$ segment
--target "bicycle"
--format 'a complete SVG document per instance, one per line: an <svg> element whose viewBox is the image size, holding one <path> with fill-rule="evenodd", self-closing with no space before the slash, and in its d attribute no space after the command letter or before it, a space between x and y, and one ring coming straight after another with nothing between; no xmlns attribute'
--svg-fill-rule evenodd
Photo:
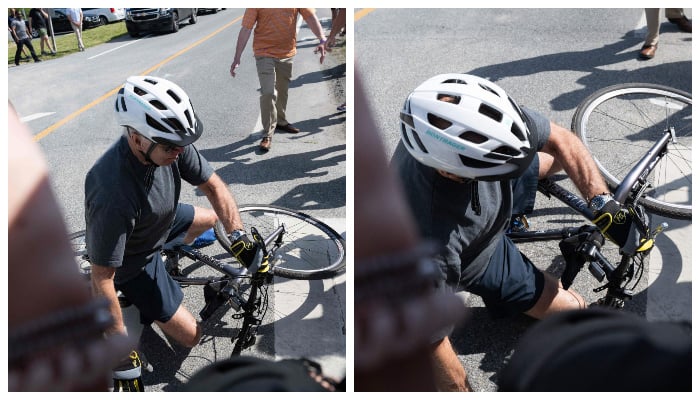
<svg viewBox="0 0 700 400"><path fill-rule="evenodd" d="M268 309L268 288L275 276L293 279L307 280L328 279L339 275L344 272L346 255L345 242L341 235L326 224L307 214L282 207L261 205L245 205L238 208L245 227L250 227L252 239L258 244L260 250L249 269L239 265L231 253L230 240L221 222L217 221L214 230L217 242L226 251L224 261L204 253L198 248L190 246L180 246L161 252L170 276L182 286L204 286L205 307L198 313L203 320L207 320L225 303L235 310L232 318L242 320L242 324L236 336L231 339L234 344L231 356L239 355L244 350L255 344L257 331ZM85 230L69 235L81 273L88 277L90 273L90 264L85 241ZM198 277L190 276L180 265L180 260L185 258L201 263L223 275Z"/></svg>
<svg viewBox="0 0 700 400"><path fill-rule="evenodd" d="M651 230L646 209L663 216L687 219L692 219L691 178L691 112L692 100L690 94L666 86L646 84L624 84L607 87L593 93L583 101L574 113L572 129L589 149L618 202L637 211L638 230L632 232L627 244L619 248L620 261L615 266L601 250L604 241L596 226L585 224L580 226L536 231L512 232L506 233L515 243L560 240L559 246L566 264L561 277L563 288L568 289L583 266L587 263L589 271L598 282L608 281L593 292L607 291L597 304L621 309L632 296L644 272L645 261L651 250L635 251L640 239L653 239L669 225L664 222ZM593 216L584 199L568 190L550 177L538 182L538 191L548 197L554 197L591 222ZM609 153L605 151L605 147L625 146L623 150L618 149ZM630 167L630 157L637 157L634 166Z"/></svg>

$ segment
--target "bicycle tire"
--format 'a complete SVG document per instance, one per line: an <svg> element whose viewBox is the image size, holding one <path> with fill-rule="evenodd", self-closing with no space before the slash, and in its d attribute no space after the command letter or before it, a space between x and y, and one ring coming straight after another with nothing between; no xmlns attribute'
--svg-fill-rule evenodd
<svg viewBox="0 0 700 400"><path fill-rule="evenodd" d="M87 253L87 249L85 240L86 230L82 230L77 232L76 232L69 235L69 238L75 259L81 273L81 274L89 279L90 276L91 266Z"/></svg>
<svg viewBox="0 0 700 400"><path fill-rule="evenodd" d="M647 210L670 218L692 219L692 165L691 161L692 123L692 98L689 93L663 85L640 83L626 83L603 88L588 96L576 109L572 122L572 129L581 139L592 155L601 173L611 189L615 190L628 171L651 147L667 128L674 127L677 143L669 143L668 152L646 179L652 184L639 200Z"/></svg>
<svg viewBox="0 0 700 400"><path fill-rule="evenodd" d="M335 277L344 271L346 258L345 241L341 235L324 223L307 214L282 207L262 205L243 205L238 208L246 230L255 227L263 237L274 231L281 223L285 223L286 231L283 237L284 241L276 251L273 263L272 273L277 276L293 279L307 280L324 279ZM219 243L228 253L232 254L230 249L231 243L221 221L217 221L215 228L215 234Z"/></svg>

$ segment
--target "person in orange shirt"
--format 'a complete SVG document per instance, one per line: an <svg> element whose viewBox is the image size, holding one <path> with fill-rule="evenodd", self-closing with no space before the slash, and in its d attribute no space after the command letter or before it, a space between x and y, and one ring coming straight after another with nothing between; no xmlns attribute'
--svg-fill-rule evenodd
<svg viewBox="0 0 700 400"><path fill-rule="evenodd" d="M263 137L259 147L264 151L269 151L273 133L278 130L290 133L299 133L299 129L290 124L286 117L286 108L288 97L288 88L292 73L293 58L296 54L296 23L298 15L302 16L313 33L319 38L320 42L315 49L315 53L320 53L320 62L322 63L326 54L325 44L326 38L320 23L312 8L279 8L275 9L261 8L246 8L236 46L236 53L230 69L231 76L236 77L236 69L240 66L241 56L253 31L253 49L261 91L260 98L261 118L263 129Z"/></svg>

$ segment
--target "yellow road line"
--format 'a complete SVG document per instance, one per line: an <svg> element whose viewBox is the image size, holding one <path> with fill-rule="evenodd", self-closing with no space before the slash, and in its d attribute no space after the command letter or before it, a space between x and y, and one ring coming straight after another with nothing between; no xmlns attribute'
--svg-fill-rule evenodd
<svg viewBox="0 0 700 400"><path fill-rule="evenodd" d="M99 98L95 100L45 129L32 138L36 142L40 140L79 115L105 100L116 94L123 85L120 86L99 97ZM184 49L167 58L163 61L148 69L139 74L141 75L147 75L155 70L159 68L216 35L225 29L234 24L242 18L241 16L196 42Z"/></svg>
<svg viewBox="0 0 700 400"><path fill-rule="evenodd" d="M367 15L375 10L375 8L366 8L359 11L355 12L354 19L355 22Z"/></svg>

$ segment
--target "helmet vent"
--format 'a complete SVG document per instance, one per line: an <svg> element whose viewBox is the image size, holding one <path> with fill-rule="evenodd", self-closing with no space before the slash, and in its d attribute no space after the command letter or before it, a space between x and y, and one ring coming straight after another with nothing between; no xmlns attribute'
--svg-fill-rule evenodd
<svg viewBox="0 0 700 400"><path fill-rule="evenodd" d="M420 139L416 131L415 130L411 130L413 137L416 143L423 152L427 154L428 152L424 145Z"/></svg>
<svg viewBox="0 0 700 400"><path fill-rule="evenodd" d="M461 100L461 96L456 96L448 94L443 94L441 93L437 95L437 99L441 101L448 102L454 104L459 104Z"/></svg>
<svg viewBox="0 0 700 400"><path fill-rule="evenodd" d="M496 157L507 157L508 159L516 156L520 155L520 151L507 146L500 146L492 151L489 155L489 156L493 155L494 159Z"/></svg>
<svg viewBox="0 0 700 400"><path fill-rule="evenodd" d="M483 89L499 97L501 96L495 91L495 90L488 86L482 83L477 84Z"/></svg>
<svg viewBox="0 0 700 400"><path fill-rule="evenodd" d="M525 121L525 118L523 113L521 109L520 108L510 96L508 96L508 99L511 104L513 107L517 112L522 120Z"/></svg>
<svg viewBox="0 0 700 400"><path fill-rule="evenodd" d="M144 78L144 81L153 85L155 85L159 83L155 80L146 78L145 80Z"/></svg>
<svg viewBox="0 0 700 400"><path fill-rule="evenodd" d="M415 128L414 122L412 116L406 113L402 112L400 114L400 118L402 122L410 126L412 127L410 128Z"/></svg>
<svg viewBox="0 0 700 400"><path fill-rule="evenodd" d="M431 113L428 113L427 118L428 116L428 122L433 126L439 129L443 130L449 128L453 123L445 119L435 115Z"/></svg>
<svg viewBox="0 0 700 400"><path fill-rule="evenodd" d="M473 131L467 131L458 136L460 137L460 138L475 144L480 144L485 142L489 140L488 138L480 134Z"/></svg>
<svg viewBox="0 0 700 400"><path fill-rule="evenodd" d="M446 80L441 83L446 84L462 84L467 85L467 82L463 80L459 79L448 79Z"/></svg>
<svg viewBox="0 0 700 400"><path fill-rule="evenodd" d="M514 123L513 123L511 127L511 131L519 140L524 141L526 140L525 136L519 127Z"/></svg>
<svg viewBox="0 0 700 400"><path fill-rule="evenodd" d="M479 160L476 160L460 154L459 156L461 161L464 166L471 168L477 168L479 169L496 167L501 164L491 163Z"/></svg>
<svg viewBox="0 0 700 400"><path fill-rule="evenodd" d="M134 86L134 93L135 93L140 96L147 94L147 92L139 87L138 86Z"/></svg>
<svg viewBox="0 0 700 400"><path fill-rule="evenodd" d="M497 122L501 122L503 117L503 113L494 108L483 103L482 103L479 108L479 113L488 117L496 121Z"/></svg>
<svg viewBox="0 0 700 400"><path fill-rule="evenodd" d="M415 149L414 148L409 139L404 124L401 124L401 131L404 139L404 143L411 149Z"/></svg>
<svg viewBox="0 0 700 400"><path fill-rule="evenodd" d="M170 126L175 132L184 132L186 131L184 127L180 121L176 118L164 118L163 121L164 122Z"/></svg>
<svg viewBox="0 0 700 400"><path fill-rule="evenodd" d="M181 101L180 97L171 90L168 90L167 92L174 101L179 104Z"/></svg>
<svg viewBox="0 0 700 400"><path fill-rule="evenodd" d="M152 100L151 99L150 104L159 110L163 111L168 109L160 101L156 100Z"/></svg>
<svg viewBox="0 0 700 400"><path fill-rule="evenodd" d="M192 118L190 114L189 110L185 110L184 114L185 114L186 117L188 122L188 126L193 126L193 123Z"/></svg>
<svg viewBox="0 0 700 400"><path fill-rule="evenodd" d="M149 126L153 128L162 132L169 133L170 133L170 131L157 121L150 116L146 114L146 121Z"/></svg>

